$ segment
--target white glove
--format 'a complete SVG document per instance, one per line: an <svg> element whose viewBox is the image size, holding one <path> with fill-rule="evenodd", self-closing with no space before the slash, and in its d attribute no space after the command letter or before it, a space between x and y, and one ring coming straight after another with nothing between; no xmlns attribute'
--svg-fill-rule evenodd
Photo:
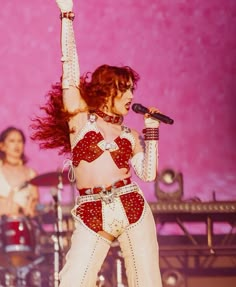
<svg viewBox="0 0 236 287"><path fill-rule="evenodd" d="M56 0L56 2L58 6L62 13L63 12L67 12L72 11L73 7L73 1L71 0Z"/></svg>
<svg viewBox="0 0 236 287"><path fill-rule="evenodd" d="M150 115L146 114L145 113L144 119L144 123L146 128L158 128L160 123L159 121L151 118ZM150 107L149 110L150 114L151 113L159 112L159 110L153 107Z"/></svg>
<svg viewBox="0 0 236 287"><path fill-rule="evenodd" d="M144 122L146 128L158 128L160 124L161 123L157 120L155 120L150 117L145 117Z"/></svg>

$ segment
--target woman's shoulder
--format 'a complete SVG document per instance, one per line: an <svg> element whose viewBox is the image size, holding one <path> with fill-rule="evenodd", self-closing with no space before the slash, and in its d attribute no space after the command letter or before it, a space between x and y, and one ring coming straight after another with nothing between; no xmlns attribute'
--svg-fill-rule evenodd
<svg viewBox="0 0 236 287"><path fill-rule="evenodd" d="M27 166L25 166L25 170L26 170L28 176L26 176L30 179L34 178L37 174L36 170L34 168Z"/></svg>

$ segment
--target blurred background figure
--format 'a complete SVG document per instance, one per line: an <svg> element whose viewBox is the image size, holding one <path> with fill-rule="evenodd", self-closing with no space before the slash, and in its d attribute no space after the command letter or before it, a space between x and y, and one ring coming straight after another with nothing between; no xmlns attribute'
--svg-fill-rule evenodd
<svg viewBox="0 0 236 287"><path fill-rule="evenodd" d="M13 266L21 266L27 264L31 259L34 253L36 244L36 226L34 218L35 218L37 211L37 205L39 202L39 195L38 188L28 183L32 178L36 176L36 172L31 168L27 166L27 158L24 151L26 138L22 130L11 126L3 130L0 135L0 236L1 254L0 266L6 265Z"/></svg>
<svg viewBox="0 0 236 287"><path fill-rule="evenodd" d="M22 130L15 127L9 127L1 132L0 137L0 215L12 216L23 215L33 217L36 213L36 207L39 201L39 193L37 187L27 183L29 180L36 176L36 172L31 168L27 166L27 159L24 152L25 142L25 136Z"/></svg>

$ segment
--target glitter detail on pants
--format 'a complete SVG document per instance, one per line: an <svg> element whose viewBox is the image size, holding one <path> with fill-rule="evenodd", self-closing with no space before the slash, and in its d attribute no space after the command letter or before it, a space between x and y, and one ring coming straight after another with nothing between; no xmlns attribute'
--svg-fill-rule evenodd
<svg viewBox="0 0 236 287"><path fill-rule="evenodd" d="M142 196L138 193L137 192L133 192L119 196L122 203L126 213L128 219L130 224L137 222L140 218L142 214L144 207L144 200Z"/></svg>
<svg viewBox="0 0 236 287"><path fill-rule="evenodd" d="M76 215L79 216L86 226L87 226L92 230L96 232L96 233L102 230L102 204L100 199L99 201L95 201L87 202L83 203L77 207L76 211Z"/></svg>

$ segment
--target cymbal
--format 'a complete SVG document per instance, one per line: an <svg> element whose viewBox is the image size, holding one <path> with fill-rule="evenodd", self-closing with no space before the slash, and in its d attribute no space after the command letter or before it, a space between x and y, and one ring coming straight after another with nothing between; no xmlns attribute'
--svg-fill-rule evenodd
<svg viewBox="0 0 236 287"><path fill-rule="evenodd" d="M51 172L43 174L40 175L33 178L29 181L29 183L37 186L56 186L60 183L65 184L71 184L71 183L68 178L68 170L62 172L56 171L58 172Z"/></svg>

